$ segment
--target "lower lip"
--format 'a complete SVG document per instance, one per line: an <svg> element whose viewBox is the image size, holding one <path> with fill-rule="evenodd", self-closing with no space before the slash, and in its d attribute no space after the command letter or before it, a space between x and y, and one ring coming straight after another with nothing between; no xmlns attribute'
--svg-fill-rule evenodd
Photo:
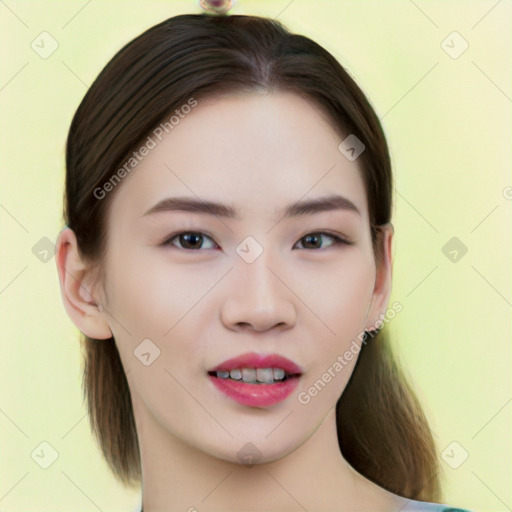
<svg viewBox="0 0 512 512"><path fill-rule="evenodd" d="M230 398L243 405L254 407L268 407L283 401L290 395L299 384L300 376L288 378L284 381L271 384L253 384L231 379L224 379L209 375L209 378L218 389Z"/></svg>

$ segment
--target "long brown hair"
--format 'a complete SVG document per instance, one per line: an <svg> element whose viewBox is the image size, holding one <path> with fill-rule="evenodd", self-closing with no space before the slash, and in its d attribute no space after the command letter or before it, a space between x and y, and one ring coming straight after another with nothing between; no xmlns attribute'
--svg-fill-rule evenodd
<svg viewBox="0 0 512 512"><path fill-rule="evenodd" d="M390 222L392 202L392 173L387 144L380 122L365 95L341 65L329 52L307 37L291 33L279 22L262 17L234 15L210 15L205 13L172 17L149 29L122 48L101 71L79 106L71 123L66 147L66 185L64 203L64 222L75 232L81 254L100 271L107 241L106 216L115 190L99 201L97 192L115 173L156 127L192 98L196 100L229 92L262 89L294 92L310 99L326 114L341 135L355 134L367 147L359 158L367 196L373 248L377 262L381 256L380 226ZM361 474L387 490L406 497L434 501L440 498L439 465L431 432L421 407L395 360L384 330L365 338L353 374L336 407L339 446L344 457ZM114 339L96 340L82 336L84 362L83 388L92 430L111 469L120 481L129 486L141 482L140 454L129 387Z"/></svg>

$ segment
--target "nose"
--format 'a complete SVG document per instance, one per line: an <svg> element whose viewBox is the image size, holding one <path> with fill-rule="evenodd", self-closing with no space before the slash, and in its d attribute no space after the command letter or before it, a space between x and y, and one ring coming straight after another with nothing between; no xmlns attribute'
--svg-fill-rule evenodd
<svg viewBox="0 0 512 512"><path fill-rule="evenodd" d="M265 331L273 328L284 330L294 327L296 320L296 310L293 291L293 284L290 280L290 274L273 268L269 265L264 253L250 264L241 259L236 264L236 268L228 275L229 283L226 293L226 299L223 303L220 314L223 324L229 329L238 331L243 330Z"/></svg>

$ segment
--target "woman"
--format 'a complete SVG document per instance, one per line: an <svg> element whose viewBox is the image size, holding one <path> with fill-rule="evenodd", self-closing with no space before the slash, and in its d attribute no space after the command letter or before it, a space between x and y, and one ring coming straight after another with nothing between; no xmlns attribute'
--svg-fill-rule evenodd
<svg viewBox="0 0 512 512"><path fill-rule="evenodd" d="M432 435L419 403L394 360L382 326L402 308L399 302L389 306L392 270L392 174L387 145L380 123L364 94L338 62L323 48L304 36L292 34L276 21L258 17L202 14L175 16L146 31L118 52L93 83L74 116L67 140L64 227L57 240L57 263L65 310L83 334L85 396L92 428L111 470L124 484L142 484L143 510L322 510L423 511L456 510L432 503L441 500L438 459Z"/></svg>

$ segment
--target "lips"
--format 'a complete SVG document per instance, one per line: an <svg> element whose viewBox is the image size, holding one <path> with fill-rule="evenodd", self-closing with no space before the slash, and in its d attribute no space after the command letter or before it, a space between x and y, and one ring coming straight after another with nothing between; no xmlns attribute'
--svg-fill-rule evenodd
<svg viewBox="0 0 512 512"><path fill-rule="evenodd" d="M245 368L282 368L288 376L300 375L304 372L301 367L289 359L277 354L266 355L266 356L253 353L248 353L225 361L208 371L210 374L217 371L230 371L234 369Z"/></svg>
<svg viewBox="0 0 512 512"><path fill-rule="evenodd" d="M300 366L285 357L275 354L264 356L253 353L249 353L238 357L227 360L208 371L209 378L214 387L231 400L235 401L244 406L265 408L277 404L287 399L298 386L303 371ZM229 371L243 368L259 369L266 368L280 368L284 370L286 375L284 380L267 384L259 383L250 383L217 377L216 372Z"/></svg>

